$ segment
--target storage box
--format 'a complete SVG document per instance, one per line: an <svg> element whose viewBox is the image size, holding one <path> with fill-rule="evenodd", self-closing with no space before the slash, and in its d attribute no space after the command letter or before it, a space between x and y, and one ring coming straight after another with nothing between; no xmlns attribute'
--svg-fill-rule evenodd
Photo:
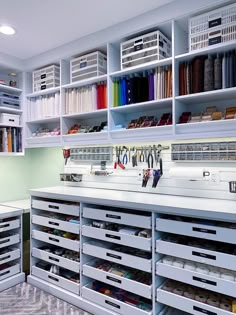
<svg viewBox="0 0 236 315"><path fill-rule="evenodd" d="M88 54L75 58L70 61L70 69L71 83L77 81L106 74L107 72L107 59L106 55L98 51Z"/></svg>
<svg viewBox="0 0 236 315"><path fill-rule="evenodd" d="M15 109L20 109L20 104L19 99L16 99L0 96L0 107L7 107Z"/></svg>
<svg viewBox="0 0 236 315"><path fill-rule="evenodd" d="M132 39L124 42L120 44L121 58L121 69L123 69L155 61L166 58L171 56L171 41L164 35L159 31L154 31L156 32L149 33Z"/></svg>
<svg viewBox="0 0 236 315"><path fill-rule="evenodd" d="M44 68L34 71L32 75L33 83L33 92L35 92L46 89L56 87L60 85L60 67L56 65L51 65Z"/></svg>
<svg viewBox="0 0 236 315"><path fill-rule="evenodd" d="M232 4L209 12L189 19L189 51L200 49L216 44L221 43L228 42L236 40L236 4Z"/></svg>
<svg viewBox="0 0 236 315"><path fill-rule="evenodd" d="M12 126L19 127L20 125L20 115L17 115L5 113L0 113L0 124L3 124L7 126Z"/></svg>

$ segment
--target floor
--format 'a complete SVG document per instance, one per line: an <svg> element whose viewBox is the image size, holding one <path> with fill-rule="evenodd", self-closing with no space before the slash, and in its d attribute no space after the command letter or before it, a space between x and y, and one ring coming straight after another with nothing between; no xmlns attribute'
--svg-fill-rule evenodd
<svg viewBox="0 0 236 315"><path fill-rule="evenodd" d="M92 315L69 304L31 285L26 283L22 283L0 293L0 315L24 315L26 314L31 315L35 314L40 315Z"/></svg>

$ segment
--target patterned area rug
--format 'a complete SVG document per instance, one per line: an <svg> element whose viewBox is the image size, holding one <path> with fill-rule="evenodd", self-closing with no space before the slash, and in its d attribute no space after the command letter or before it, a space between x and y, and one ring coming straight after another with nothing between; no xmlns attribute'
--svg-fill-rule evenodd
<svg viewBox="0 0 236 315"><path fill-rule="evenodd" d="M26 314L31 315L35 314L40 315L92 315L79 309L74 306L63 301L41 290L26 283L23 283L18 285L4 291L0 293L0 315L24 315Z"/></svg>

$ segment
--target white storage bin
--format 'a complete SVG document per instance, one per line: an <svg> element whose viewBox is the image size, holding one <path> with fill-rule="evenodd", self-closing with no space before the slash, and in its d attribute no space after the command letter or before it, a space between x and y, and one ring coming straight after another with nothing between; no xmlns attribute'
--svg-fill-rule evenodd
<svg viewBox="0 0 236 315"><path fill-rule="evenodd" d="M32 256L48 262L59 266L72 271L79 273L80 269L80 263L60 256L54 254L34 247L33 249L32 247Z"/></svg>
<svg viewBox="0 0 236 315"><path fill-rule="evenodd" d="M82 288L82 297L94 303L102 306L107 309L109 309L116 313L127 315L129 314L136 315L152 315L152 310L151 312L147 312L143 310L120 301L95 291L91 289L91 284L89 284L83 287Z"/></svg>
<svg viewBox="0 0 236 315"><path fill-rule="evenodd" d="M75 251L79 251L80 246L80 242L78 241L68 239L58 236L51 234L50 234L36 230L33 230L32 233L32 237L38 240L51 244L68 249Z"/></svg>
<svg viewBox="0 0 236 315"><path fill-rule="evenodd" d="M83 217L91 219L94 219L102 221L111 222L137 227L149 229L151 229L151 214L150 216L146 216L128 213L115 211L111 211L97 208L89 207L84 206L86 207L83 207Z"/></svg>
<svg viewBox="0 0 236 315"><path fill-rule="evenodd" d="M107 56L99 51L97 51L92 53L88 54L75 58L70 61L70 65L71 83L77 81L106 74L107 72Z"/></svg>
<svg viewBox="0 0 236 315"><path fill-rule="evenodd" d="M2 222L0 224L0 233L3 232L10 230L15 229L20 227L20 220L18 219L15 220Z"/></svg>
<svg viewBox="0 0 236 315"><path fill-rule="evenodd" d="M121 69L123 69L147 63L152 62L166 58L171 56L171 41L164 35L159 31L154 32L150 33L131 39L120 44L121 58Z"/></svg>
<svg viewBox="0 0 236 315"><path fill-rule="evenodd" d="M168 219L157 218L156 223L156 229L159 231L172 233L176 234L189 236L199 238L207 239L215 241L223 242L227 243L236 244L236 233L235 229L226 228L224 227L220 227L211 225L197 224L199 223L184 222Z"/></svg>
<svg viewBox="0 0 236 315"><path fill-rule="evenodd" d="M17 115L5 113L0 113L0 123L6 125L6 126L10 126L19 127L20 125L20 115Z"/></svg>
<svg viewBox="0 0 236 315"><path fill-rule="evenodd" d="M217 278L209 275L198 273L200 272L186 270L186 269L173 266L158 262L156 265L156 275L161 276L171 279L189 284L195 286L205 289L224 294L234 297L236 296L236 281L231 281L225 280L222 278Z"/></svg>
<svg viewBox="0 0 236 315"><path fill-rule="evenodd" d="M66 290L74 293L75 294L79 295L80 289L80 285L77 283L69 280L65 278L49 272L35 266L32 266L32 275L58 286Z"/></svg>
<svg viewBox="0 0 236 315"><path fill-rule="evenodd" d="M151 238L147 238L135 236L123 233L97 228L90 226L85 226L85 224L82 228L82 232L83 236L85 236L101 240L118 244L131 247L140 249L142 250L151 251Z"/></svg>
<svg viewBox="0 0 236 315"><path fill-rule="evenodd" d="M151 299L152 293L152 286L146 285L142 283L123 277L119 276L115 274L103 271L94 267L95 264L96 263L92 262L85 265L83 265L83 274L91 278L114 286L133 293L149 299Z"/></svg>
<svg viewBox="0 0 236 315"><path fill-rule="evenodd" d="M16 264L0 271L0 281L1 281L14 275L20 272L20 264Z"/></svg>
<svg viewBox="0 0 236 315"><path fill-rule="evenodd" d="M79 216L80 208L80 206L76 204L64 203L62 202L48 201L33 199L32 202L32 208L37 209L60 213L65 214L77 216Z"/></svg>
<svg viewBox="0 0 236 315"><path fill-rule="evenodd" d="M89 255L106 260L137 269L148 272L151 272L152 266L152 260L150 259L146 259L141 257L135 256L115 250L109 249L109 246L107 247L98 246L98 245L91 243L84 243L83 246L83 253Z"/></svg>
<svg viewBox="0 0 236 315"><path fill-rule="evenodd" d="M33 81L33 92L35 92L49 88L56 87L60 85L60 67L56 65L51 65L49 66L48 66L38 70L35 70L32 75Z"/></svg>
<svg viewBox="0 0 236 315"><path fill-rule="evenodd" d="M232 4L209 12L189 19L189 49L190 51L207 47L215 44L227 42L234 41L236 40L236 4Z"/></svg>
<svg viewBox="0 0 236 315"><path fill-rule="evenodd" d="M15 109L20 109L20 105L19 100L12 99L3 97L0 97L0 106L3 107L7 107Z"/></svg>
<svg viewBox="0 0 236 315"><path fill-rule="evenodd" d="M16 244L20 242L20 235L18 234L14 234L16 235L12 235L4 237L1 238L1 234L0 237L0 248L3 248L11 245Z"/></svg>
<svg viewBox="0 0 236 315"><path fill-rule="evenodd" d="M66 221L59 220L38 215L32 215L32 223L37 224L43 226L54 228L56 229L65 231L70 232L75 234L79 234L80 228L80 224L71 223Z"/></svg>
<svg viewBox="0 0 236 315"><path fill-rule="evenodd" d="M0 255L0 264L3 264L9 262L18 258L20 258L20 249L12 249L14 250L10 250L10 251Z"/></svg>

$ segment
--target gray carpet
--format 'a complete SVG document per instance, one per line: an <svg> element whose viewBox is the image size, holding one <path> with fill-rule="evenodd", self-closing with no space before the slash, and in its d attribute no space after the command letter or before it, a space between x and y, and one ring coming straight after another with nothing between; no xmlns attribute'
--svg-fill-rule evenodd
<svg viewBox="0 0 236 315"><path fill-rule="evenodd" d="M92 315L88 313L79 309L74 306L67 303L41 290L26 283L23 283L18 285L4 291L0 293L0 315L31 315L35 314L40 315Z"/></svg>

